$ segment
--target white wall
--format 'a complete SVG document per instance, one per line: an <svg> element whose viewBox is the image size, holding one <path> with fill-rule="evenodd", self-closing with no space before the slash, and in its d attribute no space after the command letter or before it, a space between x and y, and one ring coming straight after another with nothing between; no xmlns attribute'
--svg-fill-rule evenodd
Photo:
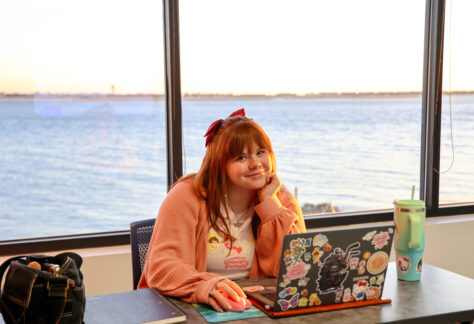
<svg viewBox="0 0 474 324"><path fill-rule="evenodd" d="M425 251L422 261L439 267L474 279L474 215L460 217L445 217L438 219L431 220L426 224L425 245Z"/></svg>
<svg viewBox="0 0 474 324"><path fill-rule="evenodd" d="M474 279L474 215L432 218L426 220L425 249L423 262L469 277ZM132 290L132 270L130 249L129 245L115 247L74 250L83 257L84 261L82 268L86 287L86 294L90 296ZM56 254L61 252L46 252L43 254ZM391 261L394 261L394 254L392 250ZM9 257L0 257L1 262ZM348 227L358 227L362 225L353 225Z"/></svg>
<svg viewBox="0 0 474 324"><path fill-rule="evenodd" d="M81 270L84 276L84 280L86 287L86 295L90 296L113 293L131 290L133 289L133 281L131 257L131 250L130 245L121 246L106 248L100 248L75 251L82 256L84 261Z"/></svg>

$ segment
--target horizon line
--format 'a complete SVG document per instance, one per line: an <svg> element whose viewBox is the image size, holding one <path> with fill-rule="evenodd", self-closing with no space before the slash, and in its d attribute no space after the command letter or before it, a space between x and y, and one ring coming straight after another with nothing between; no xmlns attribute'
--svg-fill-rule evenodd
<svg viewBox="0 0 474 324"><path fill-rule="evenodd" d="M317 92L301 94L287 92L283 92L274 94L228 93L210 93L188 92L181 93L183 98L214 97L237 97L253 97L280 98L284 97L299 98L309 98L335 96L376 96L399 95L418 95L422 93L422 91L342 91L338 92ZM8 93L0 91L0 97L33 97L37 96L42 97L68 97L91 98L99 98L114 97L118 98L125 97L164 97L165 93L123 93L125 94L92 92L86 93L63 93L45 92L23 93L12 92ZM474 90L453 90L449 91L443 91L443 94L470 94L474 93Z"/></svg>

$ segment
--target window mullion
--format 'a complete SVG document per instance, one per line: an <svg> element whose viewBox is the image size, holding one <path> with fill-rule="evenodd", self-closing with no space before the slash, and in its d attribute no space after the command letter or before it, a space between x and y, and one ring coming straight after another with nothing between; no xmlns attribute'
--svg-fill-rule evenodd
<svg viewBox="0 0 474 324"><path fill-rule="evenodd" d="M440 158L441 120L442 80L443 56L444 30L445 0L427 0L425 22L425 38L423 82L422 121L421 146L420 191L420 199L425 201L428 215L436 214L439 207L439 180Z"/></svg>
<svg viewBox="0 0 474 324"><path fill-rule="evenodd" d="M179 178L183 175L182 158L182 114L181 97L180 74L180 58L179 35L179 14L178 10L179 4L178 0L163 0L164 33L165 69L165 86L166 108L167 151L167 176L168 188Z"/></svg>

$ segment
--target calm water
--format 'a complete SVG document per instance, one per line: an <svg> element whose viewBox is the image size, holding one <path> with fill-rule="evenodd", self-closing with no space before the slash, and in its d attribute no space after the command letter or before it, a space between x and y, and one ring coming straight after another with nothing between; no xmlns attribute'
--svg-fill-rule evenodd
<svg viewBox="0 0 474 324"><path fill-rule="evenodd" d="M0 99L0 240L16 238L127 229L131 221L154 217L166 192L166 157L164 103L151 101L121 102ZM419 184L421 98L375 98L369 99L349 99L225 101L199 101L183 103L185 173L197 172L204 153L204 133L211 122L245 106L248 115L261 124L272 140L276 154L280 178L291 191L297 190L300 204L330 202L344 211L389 208L394 198L408 198L412 184ZM459 96L452 99L455 158L453 168L441 177L440 201L445 202L474 201L472 162L474 158L474 96ZM452 159L448 108L444 105L443 118L442 171L448 168Z"/></svg>

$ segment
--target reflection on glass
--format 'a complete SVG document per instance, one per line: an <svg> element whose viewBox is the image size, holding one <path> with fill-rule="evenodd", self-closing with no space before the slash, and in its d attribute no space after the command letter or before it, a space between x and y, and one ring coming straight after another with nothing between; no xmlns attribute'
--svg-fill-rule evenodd
<svg viewBox="0 0 474 324"><path fill-rule="evenodd" d="M421 98L424 22L425 7L423 2L403 1L302 1L293 6L286 1L201 1L181 0L180 15L184 134L186 173L197 172L204 153L204 141L202 137L209 124L240 107L245 107L248 114L263 126L272 140L276 153L279 175L285 185L296 194L305 214L390 208L394 199L409 197L412 184L419 184L421 116ZM200 24L194 24L194 16L200 16Z"/></svg>

